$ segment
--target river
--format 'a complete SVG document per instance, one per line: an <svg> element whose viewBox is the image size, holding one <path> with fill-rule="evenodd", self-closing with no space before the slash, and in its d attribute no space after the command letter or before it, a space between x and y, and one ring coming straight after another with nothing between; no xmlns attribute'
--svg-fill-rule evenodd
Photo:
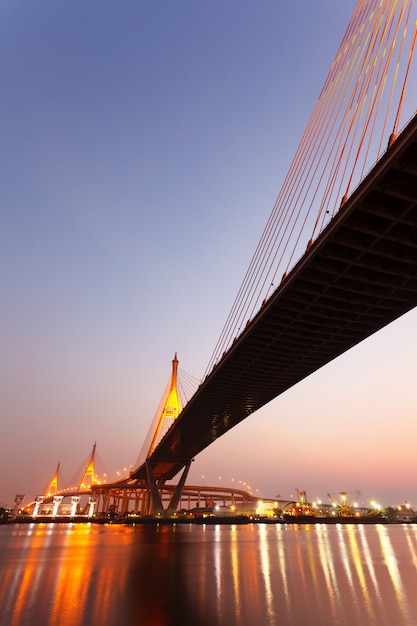
<svg viewBox="0 0 417 626"><path fill-rule="evenodd" d="M417 525L297 525L293 524L201 525L170 525L13 524L0 527L0 626L320 626L417 626Z"/></svg>

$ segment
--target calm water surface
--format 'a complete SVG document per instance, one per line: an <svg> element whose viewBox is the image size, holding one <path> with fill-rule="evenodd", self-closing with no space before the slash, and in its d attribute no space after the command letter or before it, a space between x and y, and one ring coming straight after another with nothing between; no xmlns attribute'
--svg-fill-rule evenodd
<svg viewBox="0 0 417 626"><path fill-rule="evenodd" d="M189 626L299 626L384 626L417 626L417 525L382 526L322 525L290 525L152 526L48 525L0 525L0 626Z"/></svg>

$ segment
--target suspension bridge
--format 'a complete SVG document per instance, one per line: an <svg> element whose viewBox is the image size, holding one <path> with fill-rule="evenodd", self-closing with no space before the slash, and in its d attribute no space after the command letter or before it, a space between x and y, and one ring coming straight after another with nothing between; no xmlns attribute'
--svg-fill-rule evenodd
<svg viewBox="0 0 417 626"><path fill-rule="evenodd" d="M417 131L415 66L412 61L416 38L416 10L411 1L359 0L242 284L199 387L183 408L177 393L177 360L175 356L170 383L150 432L150 437L129 476L111 485L91 484L90 490L106 509L116 502L127 509L130 503L144 515L173 515L183 497L187 475L193 458L227 431L279 395L417 305ZM169 482L178 477L176 485Z"/></svg>

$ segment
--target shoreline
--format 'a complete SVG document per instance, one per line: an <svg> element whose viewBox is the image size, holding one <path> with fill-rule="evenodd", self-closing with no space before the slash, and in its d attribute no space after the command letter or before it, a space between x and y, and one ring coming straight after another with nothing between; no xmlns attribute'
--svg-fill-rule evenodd
<svg viewBox="0 0 417 626"><path fill-rule="evenodd" d="M215 516L196 518L135 517L119 519L99 518L89 518L85 516L63 517L52 518L45 516L40 516L33 518L27 516L1 521L1 525L53 524L87 524L110 525L124 525L128 526L139 525L175 525L179 524L212 525L242 525L253 524L284 525L314 525L319 524L330 525L343 524L341 525L384 524L396 525L401 524L415 524L417 521L391 520L377 516L361 517L322 517L304 516L292 519L276 518L255 518L243 516Z"/></svg>

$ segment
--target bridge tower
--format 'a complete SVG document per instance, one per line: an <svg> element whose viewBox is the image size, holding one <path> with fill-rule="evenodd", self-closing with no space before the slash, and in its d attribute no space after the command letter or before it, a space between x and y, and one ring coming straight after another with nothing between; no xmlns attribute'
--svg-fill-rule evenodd
<svg viewBox="0 0 417 626"><path fill-rule="evenodd" d="M176 352L172 361L172 371L169 383L169 388L168 395L163 405L162 410L159 415L155 431L147 454L147 458L151 456L158 442L163 427L168 422L170 426L180 413L182 409L177 387L178 365L177 353Z"/></svg>
<svg viewBox="0 0 417 626"><path fill-rule="evenodd" d="M58 482L60 467L60 461L59 461L56 469L50 480L47 485L44 491L43 490L44 497L50 497L55 496L58 492Z"/></svg>
<svg viewBox="0 0 417 626"><path fill-rule="evenodd" d="M135 464L131 470L129 476L114 483L103 485L95 481L92 487L92 495L98 500L102 497L101 511L109 512L110 506L126 511L133 498L136 512L140 501L140 511L142 515L149 516L168 517L173 515L177 509L192 460L185 459L177 470L182 473L177 486L165 484L171 479L164 472L160 473L158 464L153 457L155 451L163 438L179 416L182 410L182 405L178 388L178 367L179 363L176 352L172 361L171 374ZM167 508L162 504L169 498Z"/></svg>
<svg viewBox="0 0 417 626"><path fill-rule="evenodd" d="M175 353L172 363L172 371L168 387L168 393L164 396L158 412L156 416L157 422L153 437L147 453L145 463L147 478L147 486L145 502L145 514L152 515L169 516L175 513L179 502L191 462L187 463L184 469L178 484L173 494L167 509L164 509L160 493L163 488L165 481L162 477L156 481L152 468L150 457L157 446L161 438L162 428L168 424L170 427L178 417L181 412L182 408L177 386L178 372L178 364L177 353Z"/></svg>
<svg viewBox="0 0 417 626"><path fill-rule="evenodd" d="M136 484L138 488L142 489L143 496L142 514L156 516L169 516L175 513L177 508L191 463L191 461L185 461L179 482L174 491L166 510L161 502L165 484L169 480L163 473L162 475L155 469L153 454L168 430L175 422L182 410L182 406L178 390L178 360L176 352L172 364L171 375L136 463L136 469L131 472L128 482Z"/></svg>
<svg viewBox="0 0 417 626"><path fill-rule="evenodd" d="M96 442L95 442L86 468L84 472L78 487L78 491L86 490L96 483L95 471L94 460L95 460Z"/></svg>

